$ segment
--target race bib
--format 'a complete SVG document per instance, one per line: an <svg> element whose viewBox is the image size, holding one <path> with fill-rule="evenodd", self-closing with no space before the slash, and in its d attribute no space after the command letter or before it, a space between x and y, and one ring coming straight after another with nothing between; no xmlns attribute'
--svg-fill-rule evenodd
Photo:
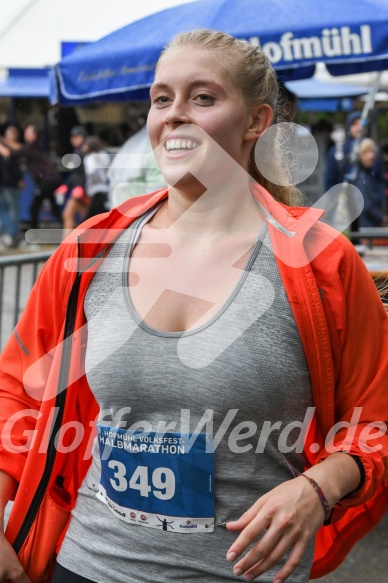
<svg viewBox="0 0 388 583"><path fill-rule="evenodd" d="M143 432L129 431L104 425L98 423L98 435L101 463L101 479L97 497L106 504L117 517L126 522L167 531L185 533L214 532L214 452L204 433L194 434Z"/></svg>

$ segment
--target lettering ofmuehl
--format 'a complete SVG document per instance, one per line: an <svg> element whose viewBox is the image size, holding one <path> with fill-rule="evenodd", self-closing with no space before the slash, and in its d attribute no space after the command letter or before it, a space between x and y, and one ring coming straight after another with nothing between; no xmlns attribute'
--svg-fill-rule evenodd
<svg viewBox="0 0 388 583"><path fill-rule="evenodd" d="M326 28L321 31L321 36L315 36L299 38L295 38L293 32L286 32L282 34L279 42L268 42L262 45L262 50L266 53L273 64L283 61L290 62L302 59L319 59L325 57L334 57L351 55L372 54L371 29L369 25L361 25L359 33L351 31L349 27L345 26L338 28ZM248 39L250 43L256 46L260 46L260 41L259 37L255 36Z"/></svg>

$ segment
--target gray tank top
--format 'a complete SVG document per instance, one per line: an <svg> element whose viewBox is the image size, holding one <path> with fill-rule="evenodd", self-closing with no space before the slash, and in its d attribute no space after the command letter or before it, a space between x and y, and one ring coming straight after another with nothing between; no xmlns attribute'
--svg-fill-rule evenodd
<svg viewBox="0 0 388 583"><path fill-rule="evenodd" d="M167 582L188 580L209 583L237 581L224 555L237 536L225 528L225 522L236 519L262 495L292 477L294 470L303 471L301 427L308 422L312 402L309 372L297 327L280 277L266 225L262 229L241 278L225 304L213 318L202 326L187 333L175 333L159 331L142 322L132 306L127 283L130 253L140 234L143 226L158 208L154 208L134 222L117 240L90 285L85 300L85 312L88 323L88 341L86 357L87 379L107 422L114 425L118 417L132 430L147 423L154 430L180 431L189 427L191 432L199 427L216 436L215 465L215 532L182 534L168 529L148 528L123 522L96 496L99 487L101 468L97 439L93 449L92 464L80 488L70 524L57 561L69 570L99 583ZM308 582L313 556L313 540L298 568L289 583ZM262 583L271 583L278 566L259 578Z"/></svg>

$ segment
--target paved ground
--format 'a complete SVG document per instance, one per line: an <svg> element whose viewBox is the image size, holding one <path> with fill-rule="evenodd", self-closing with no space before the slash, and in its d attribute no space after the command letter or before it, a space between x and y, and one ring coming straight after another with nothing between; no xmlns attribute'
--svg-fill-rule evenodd
<svg viewBox="0 0 388 583"><path fill-rule="evenodd" d="M388 514L386 514L382 520L373 531L372 531L355 546L342 565L334 572L322 578L315 580L320 583L388 583Z"/></svg>

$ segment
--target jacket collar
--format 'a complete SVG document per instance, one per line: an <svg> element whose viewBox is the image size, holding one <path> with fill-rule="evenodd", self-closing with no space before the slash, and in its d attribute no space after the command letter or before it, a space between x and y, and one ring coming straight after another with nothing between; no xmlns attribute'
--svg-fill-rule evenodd
<svg viewBox="0 0 388 583"><path fill-rule="evenodd" d="M85 262L83 267L87 269L88 259L94 258L102 254L135 219L149 210L155 205L168 197L168 187L150 194L130 199L112 210L107 214L97 216L83 224L69 236L69 242L77 242L81 247L81 256ZM294 255L296 250L300 253L302 243L307 233L317 222L322 215L324 211L314 208L290 207L275 200L264 187L252 182L251 190L258 203L263 215L271 230L272 238L276 239L277 250L280 254L280 259L284 260L283 255Z"/></svg>

